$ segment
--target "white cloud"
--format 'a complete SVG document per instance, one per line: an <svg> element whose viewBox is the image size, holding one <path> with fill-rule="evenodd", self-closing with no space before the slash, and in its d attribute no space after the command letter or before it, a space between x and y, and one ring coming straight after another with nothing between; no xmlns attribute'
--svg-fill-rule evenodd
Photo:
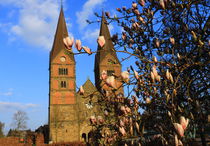
<svg viewBox="0 0 210 146"><path fill-rule="evenodd" d="M9 109L15 109L15 110L19 109L23 109L34 108L38 106L39 105L30 103L26 104L15 102L6 102L0 101L0 110Z"/></svg>
<svg viewBox="0 0 210 146"><path fill-rule="evenodd" d="M92 15L95 8L100 5L107 0L88 0L83 6L81 11L76 13L77 19L77 23L79 24L79 28L82 29L86 27L87 25L86 20L89 19L90 15Z"/></svg>
<svg viewBox="0 0 210 146"><path fill-rule="evenodd" d="M12 37L17 36L15 37L19 37L29 43L48 50L51 48L54 35L58 18L59 12L59 5L57 1L53 0L44 0L46 1L40 0L7 0L5 3L5 0L0 0L0 4L3 5L11 5L17 8L17 14L19 14L18 18L18 22L17 24L13 24L11 28Z"/></svg>
<svg viewBox="0 0 210 146"><path fill-rule="evenodd" d="M98 39L100 29L96 29L92 30L93 29L87 29L85 32L83 37L82 38L83 40L87 40L87 41L91 42L95 41L96 43L97 37ZM113 25L109 24L108 27L110 32L112 32L114 28Z"/></svg>
<svg viewBox="0 0 210 146"><path fill-rule="evenodd" d="M91 30L90 29L85 32L83 37L81 38L84 40L88 40L89 42L96 41L98 36L99 36L99 29Z"/></svg>

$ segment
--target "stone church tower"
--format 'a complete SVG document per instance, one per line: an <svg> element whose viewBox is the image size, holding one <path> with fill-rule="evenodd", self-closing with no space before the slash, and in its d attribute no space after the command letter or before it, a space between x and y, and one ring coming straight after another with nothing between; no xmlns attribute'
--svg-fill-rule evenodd
<svg viewBox="0 0 210 146"><path fill-rule="evenodd" d="M52 49L50 53L50 64L49 71L50 69L49 96L49 128L50 138L53 142L66 141L70 141L70 136L73 141L78 139L79 135L75 135L78 133L78 124L74 121L78 121L78 117L74 111L78 110L77 109L76 104L76 87L75 83L76 79L75 72L75 62L74 55L67 51L63 42L63 38L68 36L68 33L64 16L62 7L61 9L56 32Z"/></svg>
<svg viewBox="0 0 210 146"><path fill-rule="evenodd" d="M98 90L99 91L101 92L102 89L109 90L110 90L100 79L101 73L104 71L106 71L108 76L110 76L113 74L119 77L121 73L121 64L116 54L116 52L112 41L111 36L109 31L107 22L104 16L104 14L102 14L102 18L99 36L104 36L106 42L104 46L101 48L98 44L98 49L95 58L95 65L94 69L95 77L95 83ZM122 84L121 82L117 81L117 88L118 88L117 92L118 94L122 94L124 93L123 89Z"/></svg>
<svg viewBox="0 0 210 146"><path fill-rule="evenodd" d="M121 69L121 65L114 50L110 35L106 21L104 17L102 18L100 34L104 36L106 40L106 45L102 48L98 47L98 51L95 58L95 76L96 88L93 84L89 79L84 83L83 87L85 91L84 95L80 95L76 90L76 77L75 66L76 64L73 52L67 50L63 42L63 38L67 37L68 35L63 9L61 8L56 31L53 45L52 49L50 53L49 74L49 136L49 140L55 143L58 142L63 142L84 141L88 142L91 138L91 128L89 120L90 116L103 116L103 112L100 111L100 107L97 105L100 94L101 88L104 88L101 86L100 75L101 71L106 70L110 76L113 73L120 76ZM123 87L119 91L123 93Z"/></svg>

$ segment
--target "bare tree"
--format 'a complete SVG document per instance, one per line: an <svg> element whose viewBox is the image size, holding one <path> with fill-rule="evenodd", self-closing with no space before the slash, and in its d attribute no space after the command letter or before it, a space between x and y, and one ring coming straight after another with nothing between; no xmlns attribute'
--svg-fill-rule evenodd
<svg viewBox="0 0 210 146"><path fill-rule="evenodd" d="M19 110L15 113L14 112L13 120L13 124L16 130L22 130L27 128L27 123L28 117L26 112Z"/></svg>

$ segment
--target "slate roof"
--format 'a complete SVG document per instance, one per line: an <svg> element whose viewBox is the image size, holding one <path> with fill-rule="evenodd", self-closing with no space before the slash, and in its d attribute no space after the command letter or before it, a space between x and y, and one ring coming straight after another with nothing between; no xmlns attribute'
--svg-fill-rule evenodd
<svg viewBox="0 0 210 146"><path fill-rule="evenodd" d="M102 14L101 24L99 36L104 36L106 42L104 46L102 47L101 48L98 44L98 47L97 52L95 58L95 69L97 65L105 58L107 54L110 54L115 58L116 62L116 63L120 64L120 63L116 54L115 50L111 37L110 32L108 26L108 24L104 16L104 14Z"/></svg>
<svg viewBox="0 0 210 146"><path fill-rule="evenodd" d="M91 83L90 79L87 79L85 83L82 85L85 92L85 94L90 94L96 92L98 92L96 88L92 82Z"/></svg>
<svg viewBox="0 0 210 146"><path fill-rule="evenodd" d="M63 38L67 37L68 35L67 26L66 28L66 23L63 11L63 8L61 8L59 17L56 31L54 39L54 41L52 49L50 53L50 60L53 60L61 50L64 50L66 54L68 54L72 61L75 61L74 56L73 54L65 49L65 46L63 42Z"/></svg>

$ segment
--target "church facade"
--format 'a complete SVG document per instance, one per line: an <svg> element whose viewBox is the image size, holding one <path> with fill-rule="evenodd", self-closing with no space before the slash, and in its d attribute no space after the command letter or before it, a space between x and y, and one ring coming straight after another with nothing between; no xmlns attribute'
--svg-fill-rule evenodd
<svg viewBox="0 0 210 146"><path fill-rule="evenodd" d="M113 44L111 40L110 33L105 19L103 16L101 21L100 36L103 35L106 41L105 45L101 48L99 45L95 57L95 65L94 69L95 77L95 86L89 79L84 83L83 87L85 91L84 95L80 95L76 90L76 72L75 68L76 64L73 52L69 52L65 47L63 42L63 38L67 37L68 35L63 9L61 8L54 40L52 49L50 53L49 72L49 115L48 119L49 123L49 140L53 142L63 142L84 141L82 140L88 141L92 127L90 125L89 119L91 115L98 116L103 116L97 103L103 89L109 90L107 86L103 86L100 77L101 72L105 70L109 76L113 74L113 72L116 76L120 76L121 70L121 65L117 57ZM119 87L119 92L123 94L123 89L121 86L120 82L117 82L117 87Z"/></svg>

